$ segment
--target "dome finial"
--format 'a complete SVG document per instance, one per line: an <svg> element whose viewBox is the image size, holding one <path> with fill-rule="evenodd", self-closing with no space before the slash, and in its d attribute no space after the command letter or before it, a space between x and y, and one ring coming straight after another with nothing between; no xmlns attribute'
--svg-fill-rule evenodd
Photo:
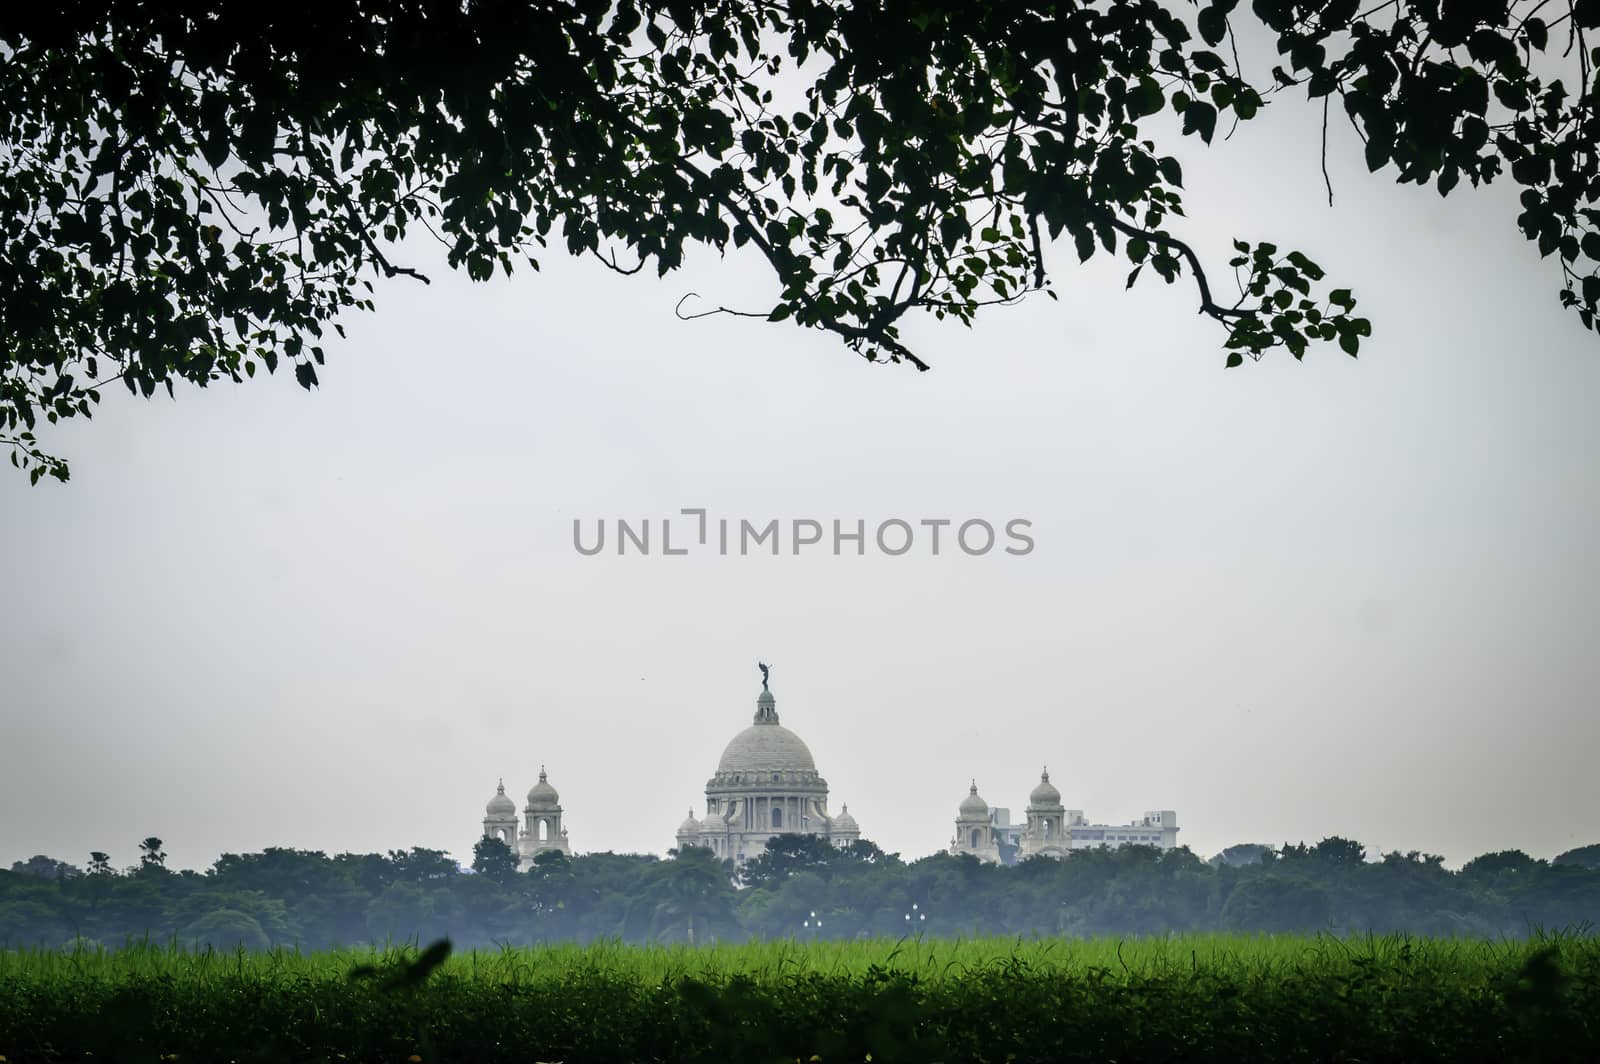
<svg viewBox="0 0 1600 1064"><path fill-rule="evenodd" d="M977 794L977 790L975 780L973 777L971 784L969 793L974 795Z"/></svg>
<svg viewBox="0 0 1600 1064"><path fill-rule="evenodd" d="M539 781L546 781L547 777L546 774L546 770L544 764L541 764L539 775Z"/></svg>
<svg viewBox="0 0 1600 1064"><path fill-rule="evenodd" d="M505 792L503 777L498 780L497 791L500 794L504 794Z"/></svg>
<svg viewBox="0 0 1600 1064"><path fill-rule="evenodd" d="M1041 774L1041 780L1029 794L1029 809L1053 809L1060 806L1061 798L1059 790L1052 784L1046 767Z"/></svg>

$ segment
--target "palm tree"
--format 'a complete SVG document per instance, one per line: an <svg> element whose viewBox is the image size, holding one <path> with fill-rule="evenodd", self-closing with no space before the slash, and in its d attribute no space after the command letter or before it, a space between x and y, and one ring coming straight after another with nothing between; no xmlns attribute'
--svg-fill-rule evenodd
<svg viewBox="0 0 1600 1064"><path fill-rule="evenodd" d="M163 840L157 837L152 836L146 838L139 843L139 848L141 852L140 861L140 871L158 870L164 872L166 856L163 850Z"/></svg>
<svg viewBox="0 0 1600 1064"><path fill-rule="evenodd" d="M688 943L694 944L696 919L704 926L725 923L731 916L731 880L726 864L704 847L690 846L674 851L661 880L655 912L655 925L660 928L664 921L669 927L681 922L685 923Z"/></svg>

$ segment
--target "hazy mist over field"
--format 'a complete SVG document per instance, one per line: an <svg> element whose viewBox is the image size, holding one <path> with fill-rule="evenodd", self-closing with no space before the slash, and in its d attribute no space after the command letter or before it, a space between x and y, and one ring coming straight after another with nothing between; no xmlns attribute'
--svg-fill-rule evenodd
<svg viewBox="0 0 1600 1064"><path fill-rule="evenodd" d="M383 283L377 315L351 316L312 395L289 377L145 401L120 396L45 441L74 462L67 486L0 476L5 603L0 619L0 865L41 852L82 864L91 848L131 865L138 838L160 835L175 867L272 845L340 851L433 846L467 859L498 777L518 802L546 764L576 850L665 851L731 735L749 723L766 660L783 723L807 740L832 791L880 845L915 857L945 846L969 779L1017 817L1045 762L1067 805L1110 823L1176 808L1181 842L1206 855L1233 843L1352 836L1376 848L1441 852L1450 863L1511 846L1544 857L1596 840L1600 600L1600 421L1594 415L1600 348L1557 303L1557 273L1514 228L1514 189L1439 197L1366 175L1352 131L1330 129L1334 209L1320 183L1317 112L1279 101L1228 144L1184 153L1191 235L1220 282L1233 235L1301 248L1355 293L1375 330L1355 362L1330 345L1224 372L1221 329L1195 315L1193 288L1146 278L1129 294L1115 265L1057 272L1060 297L987 312L976 329L917 322L912 339L934 371L864 365L826 335L729 317L678 322L673 305L769 307L766 275L741 256L702 257L663 281L549 255L541 272L475 286L419 245L432 285ZM688 506L734 521L1030 520L1032 553L834 556L824 547L782 556L579 556L572 522L661 520Z"/></svg>

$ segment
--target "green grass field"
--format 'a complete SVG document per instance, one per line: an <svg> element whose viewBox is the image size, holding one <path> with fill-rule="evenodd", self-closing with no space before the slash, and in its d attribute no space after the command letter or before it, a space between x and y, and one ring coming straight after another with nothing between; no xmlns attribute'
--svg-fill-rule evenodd
<svg viewBox="0 0 1600 1064"><path fill-rule="evenodd" d="M646 948L607 944L457 953L423 977L414 950L224 953L141 947L118 950L0 952L0 1053L8 1063L37 1060L516 1061L782 1060L1349 1060L1600 1060L1600 937L1558 936L1523 942L1381 938L1193 936L1119 941L921 940Z"/></svg>

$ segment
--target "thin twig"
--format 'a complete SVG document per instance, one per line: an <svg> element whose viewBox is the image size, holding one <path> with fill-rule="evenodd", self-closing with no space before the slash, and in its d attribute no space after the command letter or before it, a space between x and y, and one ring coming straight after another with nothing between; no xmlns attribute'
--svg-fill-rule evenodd
<svg viewBox="0 0 1600 1064"><path fill-rule="evenodd" d="M1328 204L1331 208L1334 203L1334 194L1327 166L1327 138L1329 101L1332 93L1324 96L1324 105L1322 118L1321 141L1321 167L1328 196Z"/></svg>
<svg viewBox="0 0 1600 1064"><path fill-rule="evenodd" d="M700 298L699 293L689 292L684 295L675 306L675 315L681 320L692 320L722 314L744 317L767 319L771 317L770 313L740 311L720 305L713 309L699 312L687 313L682 312L681 307L689 298Z"/></svg>

